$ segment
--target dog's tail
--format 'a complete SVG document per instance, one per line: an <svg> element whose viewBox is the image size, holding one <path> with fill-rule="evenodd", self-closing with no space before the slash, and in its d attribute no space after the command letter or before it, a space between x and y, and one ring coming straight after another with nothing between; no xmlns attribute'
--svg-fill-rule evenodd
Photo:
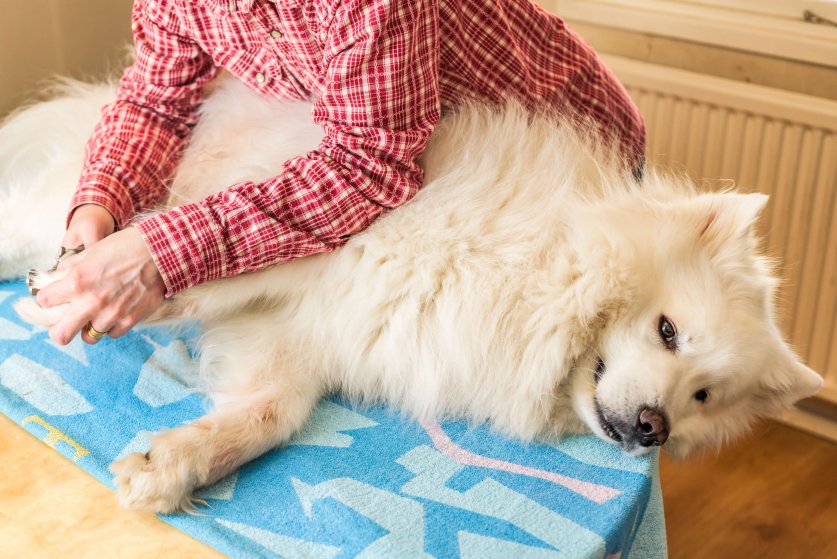
<svg viewBox="0 0 837 559"><path fill-rule="evenodd" d="M69 204L82 168L85 144L99 119L102 106L115 98L115 87L108 84L92 85L63 79L51 88L52 99L19 109L0 124L0 279L21 278L29 268L46 268L53 262L62 238Z"/></svg>

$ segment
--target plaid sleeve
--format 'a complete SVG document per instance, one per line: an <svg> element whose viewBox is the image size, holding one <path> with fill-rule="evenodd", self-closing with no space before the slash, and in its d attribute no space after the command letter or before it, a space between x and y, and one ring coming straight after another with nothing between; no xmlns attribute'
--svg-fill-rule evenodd
<svg viewBox="0 0 837 559"><path fill-rule="evenodd" d="M263 183L244 182L194 204L185 205L136 223L151 249L166 283L168 296L205 281L257 270L309 254L333 250L352 234L367 227L384 209L401 205L415 195L424 177L416 161L439 119L440 101L438 78L438 0L353 0L344 2L335 15L326 45L326 90L313 106L314 119L326 133L317 150L286 162L279 175Z"/></svg>
<svg viewBox="0 0 837 559"><path fill-rule="evenodd" d="M185 139L196 120L196 108L202 98L201 87L216 75L218 70L207 55L195 44L179 34L179 24L172 4L143 0L135 0L132 16L135 61L123 74L118 87L116 101L105 108L102 117L86 147L84 169L71 204L71 211L80 205L90 203L102 205L114 215L118 227L123 227L136 213L149 208L161 199L177 164Z"/></svg>

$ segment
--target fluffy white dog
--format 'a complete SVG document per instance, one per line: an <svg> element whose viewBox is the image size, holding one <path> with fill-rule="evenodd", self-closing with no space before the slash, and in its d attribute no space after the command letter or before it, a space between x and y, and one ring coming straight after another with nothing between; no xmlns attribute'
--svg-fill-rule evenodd
<svg viewBox="0 0 837 559"><path fill-rule="evenodd" d="M663 443L678 456L743 434L756 416L774 414L818 390L823 379L798 361L774 325L772 297L775 282L751 232L767 196L726 193L696 194L686 179L647 173L641 184L618 166L610 151L555 120L530 114L513 105L503 110L465 106L444 117L424 157L426 185L406 206L388 214L334 253L313 256L261 272L197 286L167 302L150 321L200 318L206 327L200 370L214 408L205 417L155 436L149 454L132 454L113 465L122 504L159 513L193 508L192 490L211 483L286 440L301 427L320 397L334 390L362 400L386 402L420 419L462 416L525 440L543 434L589 431L635 455ZM113 96L110 86L68 85L58 99L18 112L0 131L0 272L8 277L49 262L61 238L64 214L81 166L83 144L97 120L99 107ZM171 205L189 201L239 181L265 179L276 173L276 164L316 146L320 133L309 121L308 105L264 99L229 80L210 95L172 188ZM17 305L22 317L44 326L57 322L62 309L42 309L30 299Z"/></svg>

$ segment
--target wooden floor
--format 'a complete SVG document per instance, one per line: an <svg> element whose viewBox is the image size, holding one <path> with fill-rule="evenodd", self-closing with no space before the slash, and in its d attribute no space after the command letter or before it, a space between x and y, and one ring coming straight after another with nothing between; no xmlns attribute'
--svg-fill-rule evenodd
<svg viewBox="0 0 837 559"><path fill-rule="evenodd" d="M221 559L226 557L152 515L120 508L115 501L113 491L4 416L0 414L0 559Z"/></svg>
<svg viewBox="0 0 837 559"><path fill-rule="evenodd" d="M743 558L778 559L837 559L837 444L804 433L777 423L766 423L752 435L717 454L710 454L680 462L664 456L660 462L670 559L739 559Z"/></svg>

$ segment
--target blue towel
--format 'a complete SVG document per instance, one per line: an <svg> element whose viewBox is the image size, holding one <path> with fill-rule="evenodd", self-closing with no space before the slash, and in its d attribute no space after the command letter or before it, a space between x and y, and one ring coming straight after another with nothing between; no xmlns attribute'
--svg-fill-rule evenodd
<svg viewBox="0 0 837 559"><path fill-rule="evenodd" d="M196 495L210 503L203 516L161 515L162 519L233 558L271 558L424 557L473 559L626 558L652 559L666 556L666 549L656 455L629 457L591 435L525 444L461 422L421 425L405 419L393 410L378 406L357 408L336 396L320 404L305 429L286 446L265 455ZM151 433L187 422L205 413L205 402L193 389L197 373L193 352L195 336L159 328L138 328L122 338L87 347L78 339L63 348L50 340L46 331L21 322L10 305L27 292L21 283L0 283L0 411L112 488L108 464L125 453L147 450Z"/></svg>

